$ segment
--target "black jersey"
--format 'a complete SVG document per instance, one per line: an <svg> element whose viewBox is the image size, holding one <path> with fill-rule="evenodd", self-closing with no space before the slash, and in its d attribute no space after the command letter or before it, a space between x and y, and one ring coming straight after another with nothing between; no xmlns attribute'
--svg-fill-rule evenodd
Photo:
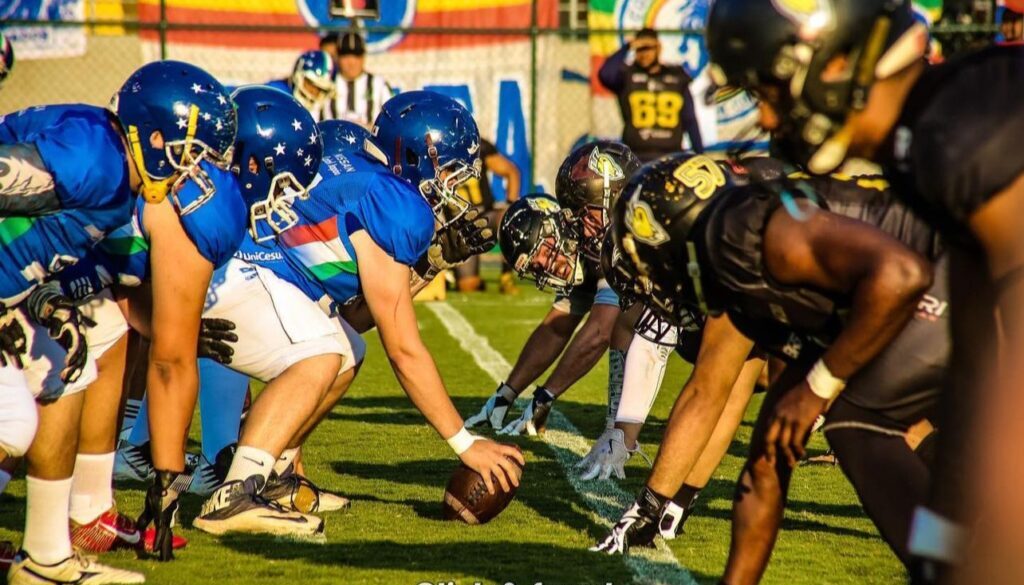
<svg viewBox="0 0 1024 585"><path fill-rule="evenodd" d="M847 295L804 287L787 286L774 281L765 268L763 258L763 234L773 213L787 203L787 196L768 186L756 185L731 190L718 197L702 215L695 228L701 234L695 239L699 258L708 288L708 302L711 309L727 312L736 327L765 350L787 361L814 360L838 335L852 300ZM935 259L942 250L936 230L898 201L879 178L866 177L853 179L823 177L803 179L805 195L791 188L784 191L795 196L815 197L822 209L874 225L929 258Z"/></svg>
<svg viewBox="0 0 1024 585"><path fill-rule="evenodd" d="M909 94L899 118L882 152L882 161L886 174L897 194L951 237L961 240L968 239L967 220L976 209L1000 192L1024 171L1024 151L1021 147L1024 125L1024 46L993 47L926 69Z"/></svg>
<svg viewBox="0 0 1024 585"><path fill-rule="evenodd" d="M660 64L655 74L634 65L627 65L625 61L628 50L628 45L608 58L599 73L599 80L617 96L624 125L622 140L640 160L646 162L667 154L681 150L684 133L689 135L691 148L700 153L703 148L689 86L692 80L681 66Z"/></svg>

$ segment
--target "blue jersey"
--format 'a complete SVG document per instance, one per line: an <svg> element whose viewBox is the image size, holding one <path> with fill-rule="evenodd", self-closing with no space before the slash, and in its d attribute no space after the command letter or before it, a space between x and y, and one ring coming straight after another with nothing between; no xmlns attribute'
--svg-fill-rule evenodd
<svg viewBox="0 0 1024 585"><path fill-rule="evenodd" d="M434 232L434 220L431 210L416 188L392 173L386 166L361 152L336 152L325 155L309 198L295 201L293 207L300 219L299 224L282 233L275 242L267 246L256 244L247 238L239 253L242 258L271 269L279 276L297 286L311 299L319 301L326 295L334 302L342 305L361 293L361 275L367 268L359 267L350 236L363 229L394 261L411 266L426 252Z"/></svg>
<svg viewBox="0 0 1024 585"><path fill-rule="evenodd" d="M63 209L107 209L113 213L105 218L96 215L92 219L95 226L105 231L124 223L133 194L129 184L129 174L124 144L115 126L117 122L107 110L93 106L77 104L33 107L0 117L0 144L31 144L38 151L44 165L54 179L54 189Z"/></svg>
<svg viewBox="0 0 1024 585"><path fill-rule="evenodd" d="M137 285L149 276L149 237L144 228L142 220L147 204L140 198L130 221L113 232L97 246L84 262L62 274L61 281L65 291L77 298L82 298L114 283L131 286ZM192 212L179 218L184 231L202 256L213 264L215 268L225 264L237 251L246 231L248 212L235 175L204 161L202 166L217 191L212 198ZM198 184L187 180L178 195L182 205L186 205L201 193Z"/></svg>

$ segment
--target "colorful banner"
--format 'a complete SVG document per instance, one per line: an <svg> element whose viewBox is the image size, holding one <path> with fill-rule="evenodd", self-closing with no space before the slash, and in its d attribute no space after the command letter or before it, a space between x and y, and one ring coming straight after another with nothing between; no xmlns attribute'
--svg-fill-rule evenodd
<svg viewBox="0 0 1024 585"><path fill-rule="evenodd" d="M4 35L12 41L18 59L23 60L82 56L86 50L86 36L83 28L64 27L34 26L30 27L12 26L3 28ZM84 8L85 0L2 0L0 4L0 23L11 19L56 21L67 20L83 20L85 15Z"/></svg>

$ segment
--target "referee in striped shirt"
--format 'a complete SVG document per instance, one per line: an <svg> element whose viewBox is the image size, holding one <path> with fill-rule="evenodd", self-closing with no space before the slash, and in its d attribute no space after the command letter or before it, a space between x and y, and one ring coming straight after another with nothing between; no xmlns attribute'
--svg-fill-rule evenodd
<svg viewBox="0 0 1024 585"><path fill-rule="evenodd" d="M337 39L336 51L338 68L338 76L336 86L336 96L331 111L325 112L327 117L352 121L369 128L383 105L394 93L390 85L381 77L365 70L365 41L359 33L350 31L345 33L339 38L335 35L325 36L321 41L321 47L328 47Z"/></svg>

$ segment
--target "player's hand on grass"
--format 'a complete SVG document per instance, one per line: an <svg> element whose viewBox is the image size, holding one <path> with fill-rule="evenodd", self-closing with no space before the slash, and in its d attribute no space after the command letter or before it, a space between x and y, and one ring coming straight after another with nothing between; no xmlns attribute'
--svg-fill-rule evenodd
<svg viewBox="0 0 1024 585"><path fill-rule="evenodd" d="M624 465L632 455L639 451L639 444L632 450L627 448L624 441L624 432L620 429L607 429L596 441L588 454L576 465L580 472L580 479L586 481L594 479L608 479L613 475L619 479L625 479Z"/></svg>
<svg viewBox="0 0 1024 585"><path fill-rule="evenodd" d="M24 368L21 356L27 350L27 339L21 323L16 318L15 310L0 308L0 367L12 365L20 369Z"/></svg>
<svg viewBox="0 0 1024 585"><path fill-rule="evenodd" d="M503 382L495 392L486 402L478 413L466 419L464 424L467 429L475 427L484 423L490 423L491 429L498 430L503 428L508 411L517 398L514 390Z"/></svg>
<svg viewBox="0 0 1024 585"><path fill-rule="evenodd" d="M624 513L606 538L599 542L588 550L610 555L619 554L628 554L631 547L639 546L644 547L653 546L654 539L658 532L658 523L665 500L645 486L636 500Z"/></svg>
<svg viewBox="0 0 1024 585"><path fill-rule="evenodd" d="M224 365L230 365L234 351L231 345L239 340L237 335L232 332L235 328L234 322L224 319L202 318L198 342L198 356L214 360Z"/></svg>
<svg viewBox="0 0 1024 585"><path fill-rule="evenodd" d="M178 506L178 500L181 490L177 484L181 473L172 471L158 470L146 494L143 511L136 522L136 526L140 533L144 533L151 523L155 526L156 532L152 550L160 561L168 561L173 560L173 531L174 515Z"/></svg>
<svg viewBox="0 0 1024 585"><path fill-rule="evenodd" d="M495 480L504 493L510 491L513 486L518 487L522 470L525 465L525 459L519 449L512 445L501 444L484 438L477 438L469 449L459 455L462 462L482 476L490 494L496 493Z"/></svg>
<svg viewBox="0 0 1024 585"><path fill-rule="evenodd" d="M37 288L26 301L30 316L38 323L46 328L50 337L61 345L66 351L64 366L59 377L66 385L77 381L87 364L88 348L86 337L86 328L96 324L81 314L73 301L63 294L57 282L49 282Z"/></svg>
<svg viewBox="0 0 1024 585"><path fill-rule="evenodd" d="M765 437L765 453L769 461L775 462L778 449L792 468L805 456L805 446L816 418L825 411L828 401L814 394L805 380L786 392L774 407Z"/></svg>
<svg viewBox="0 0 1024 585"><path fill-rule="evenodd" d="M525 433L531 436L543 434L555 398L549 391L542 387L538 387L535 391L531 401L519 418L511 422L498 432L499 435L517 436Z"/></svg>

